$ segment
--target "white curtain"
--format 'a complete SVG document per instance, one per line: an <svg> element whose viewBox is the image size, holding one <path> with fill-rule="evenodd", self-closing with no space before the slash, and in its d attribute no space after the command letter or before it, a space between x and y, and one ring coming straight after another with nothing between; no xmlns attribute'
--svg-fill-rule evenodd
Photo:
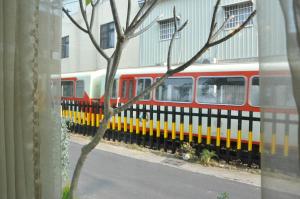
<svg viewBox="0 0 300 199"><path fill-rule="evenodd" d="M60 44L61 22L60 0L0 0L0 199L30 199L37 198L52 199L59 198L61 189L60 154L60 128L59 113L60 94L59 90L60 58Z"/></svg>
<svg viewBox="0 0 300 199"><path fill-rule="evenodd" d="M262 166L262 199L296 199L300 198L300 174L299 163L300 159L299 146L300 141L299 132L299 121L298 116L300 104L300 43L299 20L297 25L296 17L297 9L294 5L299 4L299 0L257 0L258 12L259 34L260 70L261 83L260 94L260 99L262 115L261 116ZM298 7L298 15L300 11Z"/></svg>

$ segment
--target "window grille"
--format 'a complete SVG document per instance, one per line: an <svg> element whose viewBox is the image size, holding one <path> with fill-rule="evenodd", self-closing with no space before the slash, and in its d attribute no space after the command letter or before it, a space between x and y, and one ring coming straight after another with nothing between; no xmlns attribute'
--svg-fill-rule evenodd
<svg viewBox="0 0 300 199"><path fill-rule="evenodd" d="M160 28L160 40L167 40L171 39L173 34L175 30L174 23L174 19L166 19L168 20L164 20L159 22ZM177 20L177 24L179 25L179 20ZM175 36L178 37L179 37L179 35Z"/></svg>
<svg viewBox="0 0 300 199"><path fill-rule="evenodd" d="M225 26L225 29L229 29L237 27L243 23L249 17L253 11L253 3L251 2L244 2L246 3L241 3L228 6L225 7L225 21L228 20L228 21ZM246 25L251 25L253 24L253 20L252 20Z"/></svg>
<svg viewBox="0 0 300 199"><path fill-rule="evenodd" d="M69 57L69 36L64 36L66 37L62 37L62 45L61 58L65 58Z"/></svg>

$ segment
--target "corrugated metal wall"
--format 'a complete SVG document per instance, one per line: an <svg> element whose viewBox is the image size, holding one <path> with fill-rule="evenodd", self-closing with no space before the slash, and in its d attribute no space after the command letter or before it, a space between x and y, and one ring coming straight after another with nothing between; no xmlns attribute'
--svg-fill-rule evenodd
<svg viewBox="0 0 300 199"><path fill-rule="evenodd" d="M203 45L206 42L210 26L211 18L215 1L211 0L164 0L151 14L146 21L145 25L149 24L155 17L160 16L164 19L170 18L172 15L173 6L176 6L177 11L177 15L179 15L182 23L186 20L189 20L189 24L182 32L179 38L175 42L173 50L173 64L182 63L194 55ZM256 17L252 25L246 28L240 33L230 40L214 48L210 49L202 58L212 61L214 57L220 62L233 62L249 60L257 60L258 53L257 46L257 24ZM159 23L156 23L150 30L142 35L140 42L140 66L144 66L161 65L166 63L167 55L167 51L170 40L160 41L159 36ZM225 15L223 6L241 2L245 2L245 0L223 0L218 13L218 17L219 25L222 24ZM222 33L223 34L229 33L225 29Z"/></svg>

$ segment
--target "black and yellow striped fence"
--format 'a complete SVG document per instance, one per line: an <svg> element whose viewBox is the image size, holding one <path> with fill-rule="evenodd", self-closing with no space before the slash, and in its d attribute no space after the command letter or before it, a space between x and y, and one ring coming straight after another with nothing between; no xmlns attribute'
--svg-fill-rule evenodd
<svg viewBox="0 0 300 199"><path fill-rule="evenodd" d="M200 108L180 108L165 106L140 105L136 104L127 110L112 117L108 125L108 129L105 138L109 140L118 141L123 141L130 144L135 143L152 148L160 149L162 146L165 151L171 150L173 153L185 142L190 142L197 150L198 155L202 149L207 148L216 151L219 157L229 161L233 159L241 159L246 160L250 164L254 161L258 161L261 150L258 144L253 142L253 124L260 121L260 117L254 117L252 112L248 112L248 115L243 115L241 111L234 111L238 113L233 115L231 110L216 110L208 109L204 110ZM91 136L95 135L103 117L103 105L98 103L93 103L89 104L85 102L62 101L62 116L69 119L71 122L70 129L75 133ZM232 136L233 120L237 130L235 139ZM242 127L246 122L249 127L246 133ZM285 155L289 152L285 146ZM276 152L275 147L271 151Z"/></svg>

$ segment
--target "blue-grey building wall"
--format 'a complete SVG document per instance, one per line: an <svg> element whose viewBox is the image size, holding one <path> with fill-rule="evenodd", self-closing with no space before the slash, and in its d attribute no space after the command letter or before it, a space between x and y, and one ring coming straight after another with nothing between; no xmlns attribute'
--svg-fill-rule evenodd
<svg viewBox="0 0 300 199"><path fill-rule="evenodd" d="M158 16L160 16L160 20L171 18L173 14L173 8L175 5L177 12L177 16L179 16L181 24L188 20L188 25L181 33L175 42L172 54L172 64L179 64L184 62L190 58L204 45L207 40L212 14L216 0L162 0L160 4L153 11L143 25L145 26L150 23ZM203 61L212 63L217 62L238 62L257 61L258 53L258 48L257 21L255 16L252 26L251 24L233 38L218 46L210 49L198 62L202 63ZM163 65L166 63L168 47L171 40L160 40L159 35L159 24L157 21L153 27L140 37L140 66L146 66ZM217 14L217 21L219 26L221 25L225 18L224 6L226 6L243 2L250 2L245 0L222 0L221 5ZM220 36L223 36L229 33L233 29L226 29L221 31ZM255 10L256 2L252 1Z"/></svg>

